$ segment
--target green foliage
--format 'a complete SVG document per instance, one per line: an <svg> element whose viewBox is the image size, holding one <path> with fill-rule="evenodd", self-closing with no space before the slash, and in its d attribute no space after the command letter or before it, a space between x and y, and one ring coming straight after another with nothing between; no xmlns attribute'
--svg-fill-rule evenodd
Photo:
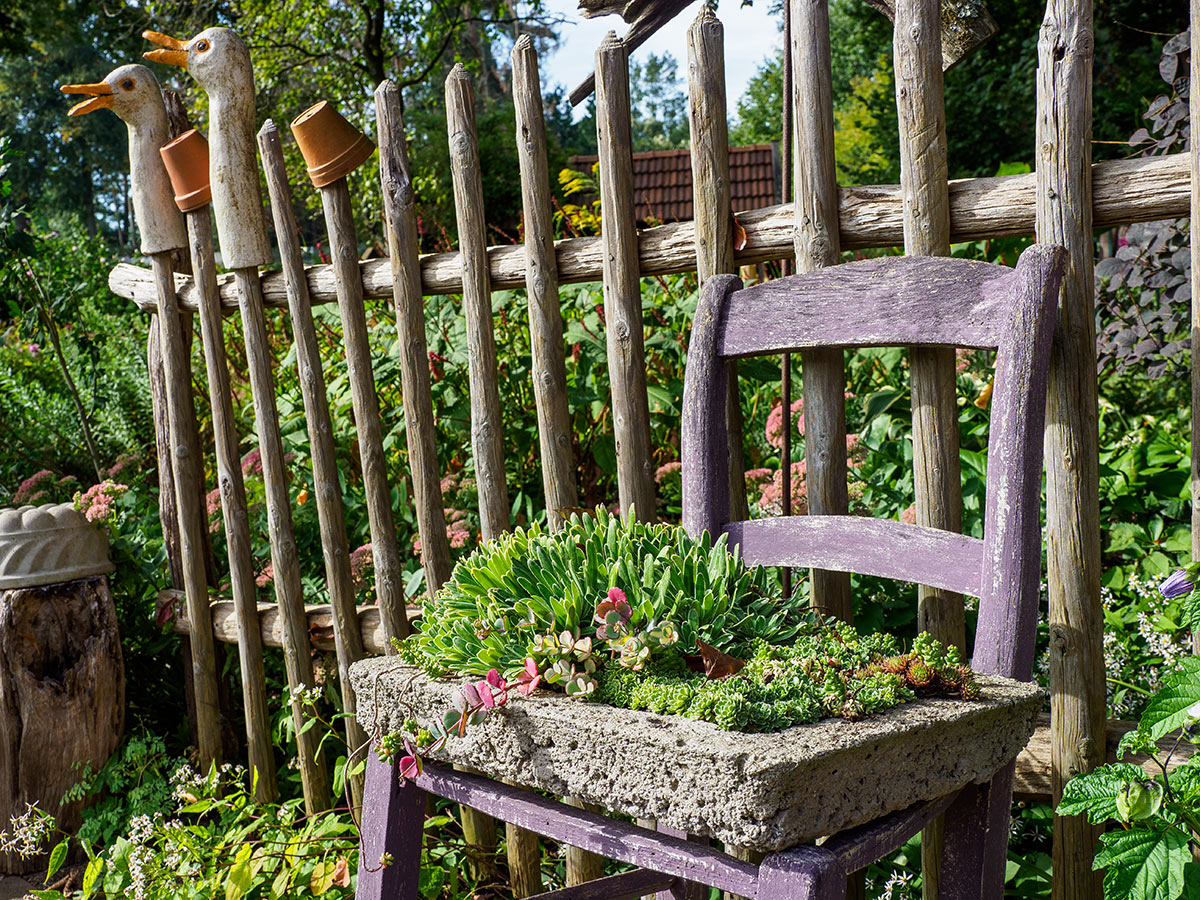
<svg viewBox="0 0 1200 900"><path fill-rule="evenodd" d="M1069 780L1058 813L1065 815L1085 815L1096 825L1113 819L1124 828L1102 833L1094 867L1105 870L1104 887L1107 900L1174 900L1185 895L1192 898L1200 884L1200 872L1192 861L1193 848L1200 845L1195 835L1200 831L1200 763L1192 757L1167 774L1149 776L1141 766L1125 763L1108 764ZM1160 751L1155 741L1178 731L1175 747L1183 739L1195 741L1200 734L1200 661L1188 659L1163 679L1163 686L1143 713L1137 731L1123 739L1117 755L1137 752L1149 754L1163 773L1168 773L1173 753Z"/></svg>
<svg viewBox="0 0 1200 900"><path fill-rule="evenodd" d="M901 657L899 641L885 634L860 635L843 622L813 620L803 623L792 644L782 647L760 638L753 641L745 667L727 677L715 678L687 670L679 652L648 667L644 673L611 665L601 667L596 700L618 706L709 721L726 730L770 732L832 716L855 720L923 696L963 693L963 681L955 653L949 659L936 642L926 640L909 655ZM934 671L943 672L956 686L934 682ZM927 676L917 679L913 673L923 667Z"/></svg>
<svg viewBox="0 0 1200 900"><path fill-rule="evenodd" d="M80 840L96 846L109 846L121 835L128 833L130 820L142 816L153 817L170 812L175 807L170 778L184 761L170 757L162 738L142 731L128 738L98 771L88 764L79 767L79 781L63 797L64 803L81 801L88 804L84 811L82 824L76 836Z"/></svg>
<svg viewBox="0 0 1200 900"><path fill-rule="evenodd" d="M173 801L165 812L134 817L128 832L97 853L87 841L80 841L89 858L80 896L84 898L129 896L197 900L240 900L244 897L295 898L321 896L336 898L352 896L357 868L358 835L352 819L343 812L333 811L304 816L302 799L278 803L254 803L251 790L243 783L244 772L227 766L201 777L184 766L172 776ZM59 890L38 893L43 900L65 900Z"/></svg>
<svg viewBox="0 0 1200 900"><path fill-rule="evenodd" d="M762 570L748 570L737 555L728 553L724 535L715 544L705 535L693 540L680 526L638 523L630 513L623 520L600 509L595 517L575 515L563 530L551 536L536 526L518 529L484 545L458 564L450 580L434 599L424 603L422 629L405 643L407 657L435 672L485 676L492 667L513 678L535 650L535 635L565 631L594 636L593 611L612 587L620 587L628 597L634 628L651 621L677 623L681 646L693 647L698 639L724 650L741 650L757 637L785 640L796 631L795 612L766 596Z"/></svg>
<svg viewBox="0 0 1200 900"><path fill-rule="evenodd" d="M687 146L690 137L687 109L687 98L678 76L678 63L670 53L660 55L649 53L644 60L630 59L630 90L632 142L634 152L675 149Z"/></svg>

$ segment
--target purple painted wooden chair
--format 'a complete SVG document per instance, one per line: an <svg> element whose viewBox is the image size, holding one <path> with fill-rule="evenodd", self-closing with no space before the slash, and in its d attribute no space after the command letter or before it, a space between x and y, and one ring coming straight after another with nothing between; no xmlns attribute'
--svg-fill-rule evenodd
<svg viewBox="0 0 1200 900"><path fill-rule="evenodd" d="M684 522L689 531L727 532L749 562L853 571L935 585L981 598L973 664L978 671L1028 681L1032 671L1040 566L1040 485L1046 378L1052 330L1065 253L1036 244L1023 254L1015 270L971 261L931 258L890 258L853 263L744 289L732 275L712 278L702 292L690 341L685 387L683 429ZM921 345L997 348L984 540L891 521L817 516L728 523L728 465L725 427L726 363L730 359L810 347ZM702 884L760 900L840 900L846 894L846 876L889 852L941 813L946 813L942 897L998 900L1002 894L1014 766L1007 764L984 785L972 785L830 837L822 843L771 853L757 866L663 829L657 832L560 803L519 787L433 765L405 784L371 752L368 762L357 898L416 900L426 797L431 792L546 836L642 868L543 896L543 900L627 900L660 890L663 900L707 896Z"/></svg>

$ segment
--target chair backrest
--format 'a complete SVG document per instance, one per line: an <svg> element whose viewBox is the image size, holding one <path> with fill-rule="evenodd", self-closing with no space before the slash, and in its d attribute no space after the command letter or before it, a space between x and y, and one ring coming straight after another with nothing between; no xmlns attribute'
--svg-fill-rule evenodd
<svg viewBox="0 0 1200 900"><path fill-rule="evenodd" d="M1033 244L1021 256L1015 268L950 258L892 257L848 263L747 288L734 276L713 277L703 288L691 331L685 380L682 436L683 522L691 534L726 532L748 563L810 567L883 576L940 587L979 597L980 607L973 664L977 670L1027 680L1032 672L1041 561L1040 494L1047 369L1065 254L1061 248ZM896 521L849 516L796 516L730 523L726 418L727 362L739 358L824 347L843 348L866 346L967 347L997 350L991 410L984 536L982 540Z"/></svg>

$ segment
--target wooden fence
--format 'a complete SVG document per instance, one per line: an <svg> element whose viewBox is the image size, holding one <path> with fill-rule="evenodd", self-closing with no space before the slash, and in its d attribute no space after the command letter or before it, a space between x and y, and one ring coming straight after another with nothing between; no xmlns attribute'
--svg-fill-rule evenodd
<svg viewBox="0 0 1200 900"><path fill-rule="evenodd" d="M470 81L461 67L451 72L445 87L460 250L418 257L412 188L396 86L385 82L376 93L377 131L390 258L355 263L345 191L322 189L334 263L302 269L277 132L269 122L259 136L283 267L249 283L244 272L215 277L206 212L191 223L194 277L122 264L111 271L111 288L155 315L149 354L159 432L198 448L190 399L178 395L188 362L177 317L200 311L215 417L222 392L219 313L241 310L261 448L273 462L267 478L278 603L251 606L242 597L179 611L174 625L202 648L217 642L284 649L291 686L310 683L312 648L336 650L340 670L364 653L381 653L408 627L387 544L392 512L373 457L379 425L363 319L364 300L390 298L395 307L411 474L429 588L436 591L450 571L433 435L422 296L461 293L470 349L472 440L485 539L509 528L490 301L493 290L527 288L534 380L549 527L561 524L553 510L576 504L558 287L570 282L603 281L621 504L648 518L654 509L642 340L640 277L696 270L702 279L747 263L793 258L800 272L839 262L843 251L902 245L909 254L946 255L951 242L1030 234L1068 248L1071 266L1059 309L1047 422L1047 465L1052 718L1022 762L1017 784L1029 793L1059 792L1066 778L1101 761L1107 744L1101 634L1092 229L1190 214L1195 162L1181 156L1090 164L1092 22L1090 0L1049 0L1038 46L1036 174L947 182L938 0L899 0L895 10L895 70L901 142L901 185L840 187L835 183L828 13L826 0L790 0L791 132L795 203L736 213L747 242L733 250L721 24L704 8L688 33L689 112L697 220L636 231L633 219L627 51L611 34L595 54L603 234L554 242L537 55L526 37L512 51L526 244L487 247ZM310 436L331 605L304 607L285 566L295 557L289 503L278 462L278 422L262 321L264 307L287 309L294 330ZM376 605L356 608L348 600L345 526L329 436L329 414L310 308L334 301L341 311L380 582ZM957 529L961 516L952 356L936 351L912 359L918 522ZM164 522L172 536L173 604L211 574L184 536L203 529L196 476L183 477L185 454L174 454L176 476L164 492ZM844 482L845 421L836 415L807 427L810 505L815 512L846 513L846 496L824 486ZM1054 832L1055 897L1100 898L1100 882L1089 866L1096 831L1081 820L1057 817ZM961 597L922 590L919 613L921 625L958 644L964 640ZM514 829L509 834L510 869L518 896L541 890L535 841ZM842 396L841 360L804 354L804 395ZM300 759L309 809L328 804L327 776L316 749L302 744ZM846 579L826 573L813 578L813 603L846 618L851 610ZM195 657L196 696L213 696L213 654ZM596 859L577 852L568 859L568 879L575 884L595 873ZM496 833L485 816L464 821L471 841L494 847ZM198 715L204 758L220 753L212 719ZM926 896L937 892L934 833L927 842ZM219 465L223 503L238 504L227 459ZM252 759L263 759L261 721L247 721Z"/></svg>

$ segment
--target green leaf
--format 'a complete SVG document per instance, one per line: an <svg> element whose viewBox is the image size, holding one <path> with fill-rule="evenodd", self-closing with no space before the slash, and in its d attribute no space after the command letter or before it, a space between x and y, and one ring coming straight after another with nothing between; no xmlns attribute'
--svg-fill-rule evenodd
<svg viewBox="0 0 1200 900"><path fill-rule="evenodd" d="M1150 703L1143 714L1139 728L1148 729L1151 739L1156 740L1182 726L1186 720L1188 708L1200 701L1200 658L1189 657L1180 661L1178 669L1163 678L1163 687Z"/></svg>
<svg viewBox="0 0 1200 900"><path fill-rule="evenodd" d="M104 867L104 859L99 856L94 856L90 860L85 870L81 885L82 896L85 900L94 892L97 881Z"/></svg>
<svg viewBox="0 0 1200 900"><path fill-rule="evenodd" d="M1162 832L1143 829L1108 832L1100 836L1101 850L1095 857L1094 869L1105 868L1104 889L1106 897L1133 900L1177 900L1184 891L1184 866L1191 861L1187 837L1176 828L1171 827Z"/></svg>
<svg viewBox="0 0 1200 900"><path fill-rule="evenodd" d="M48 864L46 880L47 884L62 865L66 858L68 850L68 842L65 838L57 844L50 853Z"/></svg>
<svg viewBox="0 0 1200 900"><path fill-rule="evenodd" d="M1125 783L1147 777L1141 767L1130 763L1118 763L1101 766L1092 772L1075 776L1066 785L1057 812L1062 815L1086 815L1092 824L1099 824L1109 819L1118 819L1116 804L1117 793Z"/></svg>
<svg viewBox="0 0 1200 900"><path fill-rule="evenodd" d="M238 900L247 894L252 886L254 874L251 865L252 847L248 844L244 844L239 847L225 881L225 900Z"/></svg>

